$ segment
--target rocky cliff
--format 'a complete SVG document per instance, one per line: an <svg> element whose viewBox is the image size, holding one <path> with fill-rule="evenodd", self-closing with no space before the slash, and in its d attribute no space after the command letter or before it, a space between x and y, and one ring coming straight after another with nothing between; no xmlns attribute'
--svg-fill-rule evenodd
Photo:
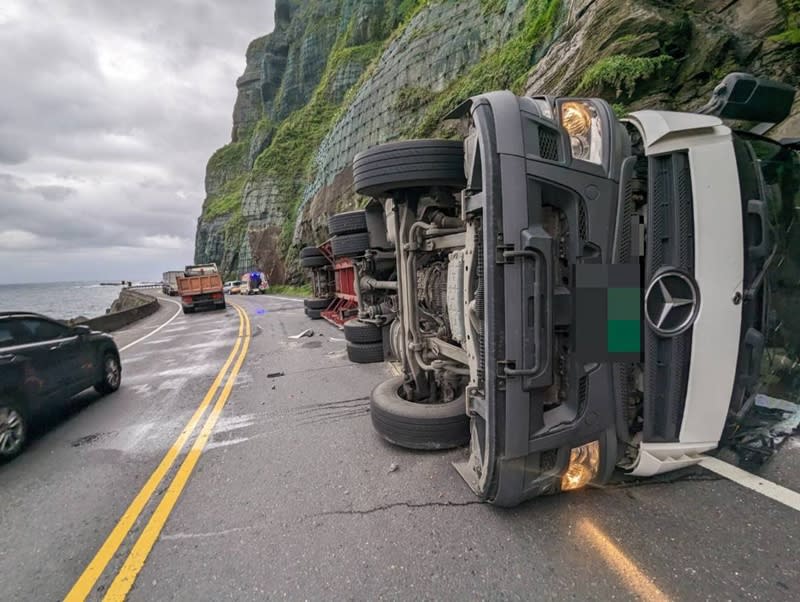
<svg viewBox="0 0 800 602"><path fill-rule="evenodd" d="M723 75L736 69L768 76L796 85L800 84L800 0L316 0L277 0L275 31L250 43L245 71L238 81L231 142L214 153L208 163L205 184L207 194L198 223L195 258L198 262L217 261L227 275L258 267L278 282L296 277L294 258L298 247L326 239L326 215L364 202L353 192L350 165L356 152L388 140L450 134L441 123L441 116L471 94L505 87L520 93L601 95L613 102L619 111L649 106L676 110L700 106ZM782 131L800 134L800 102L792 118L781 126Z"/></svg>

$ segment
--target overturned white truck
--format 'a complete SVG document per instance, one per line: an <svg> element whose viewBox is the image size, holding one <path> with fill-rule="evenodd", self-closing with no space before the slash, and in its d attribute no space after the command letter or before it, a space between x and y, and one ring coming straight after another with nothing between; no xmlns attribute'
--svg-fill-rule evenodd
<svg viewBox="0 0 800 602"><path fill-rule="evenodd" d="M710 103L695 114L642 110L619 120L605 100L577 98L521 97L502 91L475 96L448 116L464 120L469 132L463 141L429 140L388 143L363 152L353 160L356 191L375 199L366 210L371 249L355 260L361 290L369 290L370 304L361 304L358 321L383 329L385 349L402 364L402 375L380 384L371 395L373 427L389 442L413 449L440 449L469 443L469 458L455 467L481 499L507 507L532 497L607 481L615 467L644 477L697 463L702 453L717 447L727 418L745 407L759 376L767 310L764 276L775 255L771 222L777 213L794 213L800 179L796 141L779 142L725 126L723 119L778 123L790 115L794 89L745 74L731 74L716 89ZM394 264L377 279L370 276L371 257L383 258L393 251Z"/></svg>

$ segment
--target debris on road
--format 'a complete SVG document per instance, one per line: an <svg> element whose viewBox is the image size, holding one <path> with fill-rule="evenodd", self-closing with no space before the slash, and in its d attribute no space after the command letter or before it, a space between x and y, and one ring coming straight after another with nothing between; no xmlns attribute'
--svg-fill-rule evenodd
<svg viewBox="0 0 800 602"><path fill-rule="evenodd" d="M346 342L346 339L343 338L331 337L329 339L330 342Z"/></svg>
<svg viewBox="0 0 800 602"><path fill-rule="evenodd" d="M307 329L295 335L291 335L287 338L297 340L303 337L311 337L314 335L314 331L311 329Z"/></svg>
<svg viewBox="0 0 800 602"><path fill-rule="evenodd" d="M761 394L757 394L752 408L729 438L728 445L738 455L741 465L763 465L776 453L783 442L789 437L798 432L800 425L800 404L795 403Z"/></svg>
<svg viewBox="0 0 800 602"><path fill-rule="evenodd" d="M755 405L761 408L777 410L784 412L796 413L800 409L800 405L784 400L761 394L757 394L755 397Z"/></svg>
<svg viewBox="0 0 800 602"><path fill-rule="evenodd" d="M391 473L397 471L399 467L398 464L394 463L391 463L389 467L388 472Z"/></svg>
<svg viewBox="0 0 800 602"><path fill-rule="evenodd" d="M283 376L286 374L282 371L278 371L280 372L267 373L267 378L274 378Z"/></svg>

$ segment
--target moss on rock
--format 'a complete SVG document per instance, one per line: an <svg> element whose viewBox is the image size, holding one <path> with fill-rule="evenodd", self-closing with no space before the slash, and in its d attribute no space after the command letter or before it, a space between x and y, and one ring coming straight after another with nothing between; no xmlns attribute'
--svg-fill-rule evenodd
<svg viewBox="0 0 800 602"><path fill-rule="evenodd" d="M431 101L427 106L419 122L408 134L414 137L430 136L438 130L442 116L464 100L476 94L486 91L509 88L518 92L522 91L527 73L533 64L536 51L554 31L561 4L560 0L529 0L525 7L525 15L520 31L505 44L485 57L463 76L455 80L444 90L437 94L431 94Z"/></svg>
<svg viewBox="0 0 800 602"><path fill-rule="evenodd" d="M636 85L639 81L648 79L674 65L674 59L665 53L655 57L634 57L624 54L610 56L602 59L596 63L585 72L579 86L579 91L600 91L609 87L614 90L617 98L623 95L630 97L634 94Z"/></svg>

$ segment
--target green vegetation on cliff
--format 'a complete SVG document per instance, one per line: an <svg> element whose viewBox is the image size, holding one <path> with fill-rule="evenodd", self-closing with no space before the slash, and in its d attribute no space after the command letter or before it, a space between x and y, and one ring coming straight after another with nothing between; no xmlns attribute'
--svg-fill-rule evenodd
<svg viewBox="0 0 800 602"><path fill-rule="evenodd" d="M306 244L326 238L326 214L359 206L348 167L354 154L375 143L411 137L454 136L457 132L441 118L469 96L496 89L602 96L613 102L616 113L657 104L676 110L698 104L726 72L748 69L787 81L797 80L800 60L800 0L764 0L760 11L752 11L752 0L731 0L706 11L697 0L658 2L647 0L572 2L560 0L277 0L280 9L275 31L251 44L234 111L234 139L209 159L206 181L207 193L197 233L197 261L217 261L228 272L255 266L292 279L298 272L290 250L292 240ZM769 32L760 38L753 37L754 31Z"/></svg>
<svg viewBox="0 0 800 602"><path fill-rule="evenodd" d="M247 174L241 174L225 183L218 193L209 196L204 205L203 214L203 219L212 219L219 216L230 214L236 209L240 207L244 186L247 180Z"/></svg>
<svg viewBox="0 0 800 602"><path fill-rule="evenodd" d="M346 30L336 39L321 79L307 104L293 113L276 127L271 143L256 159L251 177L270 180L277 186L286 218L281 237L281 248L285 253L290 245L293 226L302 197L303 190L308 180L315 152L326 133L352 99L352 94L369 74L368 66L378 57L386 43L386 39L398 22L407 22L426 2L418 0L404 0L393 9L392 3L387 3L387 15L382 30L377 33L381 39L353 46L348 44L353 37L353 31L356 25L356 16L352 17ZM359 79L349 87L342 98L336 99L332 89L337 77L345 70L356 66L361 72Z"/></svg>
<svg viewBox="0 0 800 602"><path fill-rule="evenodd" d="M203 211L203 219L210 219L231 213L240 205L243 189L247 178L246 173L246 158L249 143L245 141L238 141L219 148L210 159L208 165L208 171L226 176L226 180L217 191L210 193L204 204Z"/></svg>
<svg viewBox="0 0 800 602"><path fill-rule="evenodd" d="M440 93L432 94L417 125L407 133L412 137L421 137L433 135L438 129L443 116L465 99L482 92L501 89L511 89L521 94L525 81L525 77L535 61L534 57L554 31L561 6L561 0L529 0L526 4L523 24L519 32L507 43L489 54L462 76L456 79ZM502 2L484 2L484 8L490 12L498 8Z"/></svg>
<svg viewBox="0 0 800 602"><path fill-rule="evenodd" d="M283 200L286 219L281 243L284 250L288 249L291 237L292 227L316 149L340 111L341 104L331 100L331 83L340 70L354 63L366 65L379 54L381 43L373 43L347 48L342 46L347 37L343 36L331 55L321 81L308 104L291 115L278 126L270 145L255 161L252 178L269 178L276 185Z"/></svg>
<svg viewBox="0 0 800 602"><path fill-rule="evenodd" d="M782 0L781 4L787 16L787 29L784 31L771 37L772 40L781 43L792 45L800 45L800 0Z"/></svg>
<svg viewBox="0 0 800 602"><path fill-rule="evenodd" d="M311 284L306 284L297 286L295 285L275 284L277 285L270 285L268 292L268 294L274 294L287 295L299 297L309 297L312 295Z"/></svg>
<svg viewBox="0 0 800 602"><path fill-rule="evenodd" d="M648 79L661 70L674 64L674 58L665 54L654 57L633 57L623 54L606 57L597 62L585 72L579 86L579 90L584 91L600 88L609 85L615 89L617 98L622 95L633 96L637 81Z"/></svg>

